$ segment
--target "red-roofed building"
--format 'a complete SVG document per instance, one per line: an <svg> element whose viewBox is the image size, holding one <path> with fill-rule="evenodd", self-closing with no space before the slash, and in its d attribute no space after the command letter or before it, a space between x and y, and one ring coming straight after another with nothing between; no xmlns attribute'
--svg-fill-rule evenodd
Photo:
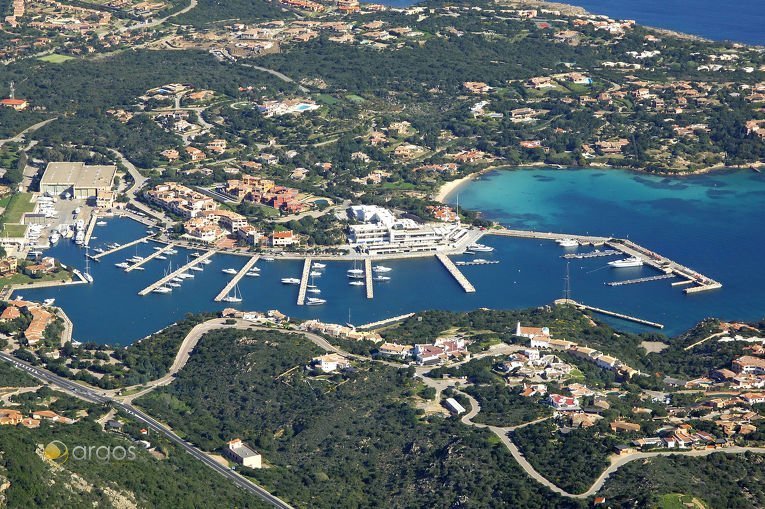
<svg viewBox="0 0 765 509"><path fill-rule="evenodd" d="M4 107L8 107L13 109L19 111L25 110L28 106L28 102L23 99L13 99L7 98L9 99L4 99L0 100L0 105Z"/></svg>

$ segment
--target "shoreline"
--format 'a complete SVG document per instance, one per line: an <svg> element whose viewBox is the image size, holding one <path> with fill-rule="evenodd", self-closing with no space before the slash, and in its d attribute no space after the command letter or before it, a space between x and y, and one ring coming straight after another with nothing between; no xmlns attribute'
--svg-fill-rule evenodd
<svg viewBox="0 0 765 509"><path fill-rule="evenodd" d="M523 8L529 6L547 8L561 11L562 14L573 16L607 16L613 19L622 19L605 13L597 13L591 12L583 7L572 4L565 1L543 0L495 0L496 4ZM707 37L670 28L657 27L640 23L635 20L637 25L645 29L661 35L687 40L711 43L732 44L738 44L754 48L764 48L765 44L748 43L740 41L728 39L714 39Z"/></svg>
<svg viewBox="0 0 765 509"><path fill-rule="evenodd" d="M468 174L457 179L443 183L435 192L432 199L447 206L446 198L460 187L480 176L495 171L513 171L526 169L545 168L556 170L614 170L625 171L641 175L680 179L703 175L719 173L721 174L730 172L752 170L752 168L765 169L765 162L758 162L745 165L727 166L720 164L707 167L692 171L682 172L652 172L642 169L618 167L609 165L573 166L565 166L542 163L533 163L518 165L508 165L488 167Z"/></svg>

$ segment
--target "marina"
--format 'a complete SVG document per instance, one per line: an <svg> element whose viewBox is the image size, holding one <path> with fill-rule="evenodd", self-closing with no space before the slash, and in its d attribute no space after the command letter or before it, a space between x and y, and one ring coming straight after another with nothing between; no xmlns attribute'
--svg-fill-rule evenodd
<svg viewBox="0 0 765 509"><path fill-rule="evenodd" d="M659 275L632 279L627 280L607 282L606 284L613 287L640 283L675 278L675 274L663 274Z"/></svg>
<svg viewBox="0 0 765 509"><path fill-rule="evenodd" d="M185 274L192 267L203 262L214 255L217 252L214 250L210 250L199 256L194 258L177 270L166 275L154 283L151 284L142 290L138 292L139 295L144 296L159 288L164 288L164 285L178 276Z"/></svg>
<svg viewBox="0 0 765 509"><path fill-rule="evenodd" d="M466 293L474 293L476 289L452 261L449 257L439 252L436 256L441 263L460 285Z"/></svg>
<svg viewBox="0 0 765 509"><path fill-rule="evenodd" d="M364 260L365 266L365 279L366 295L367 299L373 299L374 295L372 271L372 261L369 257Z"/></svg>
<svg viewBox="0 0 765 509"><path fill-rule="evenodd" d="M302 276L301 274L300 284L297 301L297 305L301 306L305 304L306 298L306 292L309 278L311 270L311 266L312 262L311 258L305 258L303 265Z"/></svg>
<svg viewBox="0 0 765 509"><path fill-rule="evenodd" d="M587 253L569 253L561 256L563 258L568 260L575 259L586 259L602 257L607 257L616 255L620 254L620 251L614 249L602 250L597 249Z"/></svg>
<svg viewBox="0 0 765 509"><path fill-rule="evenodd" d="M117 246L105 251L89 257L96 261L100 261L101 258L105 257L120 251L127 248L134 246L140 243L147 243L152 236L150 235Z"/></svg>
<svg viewBox="0 0 765 509"><path fill-rule="evenodd" d="M259 260L260 256L254 254L226 285L214 299L215 302L222 302L231 291Z"/></svg>
<svg viewBox="0 0 765 509"><path fill-rule="evenodd" d="M141 268L144 264L153 259L157 258L161 256L165 253L173 248L173 244L169 244L157 250L153 253L148 256L141 259L125 268L125 272L130 272L137 269Z"/></svg>

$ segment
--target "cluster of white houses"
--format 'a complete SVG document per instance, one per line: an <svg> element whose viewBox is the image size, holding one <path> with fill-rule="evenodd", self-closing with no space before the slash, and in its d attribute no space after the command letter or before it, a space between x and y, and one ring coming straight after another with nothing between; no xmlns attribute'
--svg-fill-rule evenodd
<svg viewBox="0 0 765 509"><path fill-rule="evenodd" d="M382 343L378 349L378 355L393 358L397 358L403 360L411 358L421 365L427 365L440 364L450 360L463 360L471 358L467 346L470 342L462 338L454 337L449 338L438 338L431 344L402 345L395 343Z"/></svg>
<svg viewBox="0 0 765 509"><path fill-rule="evenodd" d="M627 378L640 374L639 371L625 364L617 358L607 355L595 349L580 345L570 341L553 339L548 328L528 327L524 327L518 322L516 330L516 336L528 338L532 349L553 350L565 351L574 356L593 363L600 367L620 374Z"/></svg>
<svg viewBox="0 0 765 509"><path fill-rule="evenodd" d="M374 205L359 205L350 207L349 215L360 224L353 224L349 226L348 241L351 246L360 251L375 255L384 254L416 252L434 252L455 247L457 243L467 235L467 230L461 227L459 221L452 223L431 223L421 224L411 219L405 218L397 218L390 210Z"/></svg>

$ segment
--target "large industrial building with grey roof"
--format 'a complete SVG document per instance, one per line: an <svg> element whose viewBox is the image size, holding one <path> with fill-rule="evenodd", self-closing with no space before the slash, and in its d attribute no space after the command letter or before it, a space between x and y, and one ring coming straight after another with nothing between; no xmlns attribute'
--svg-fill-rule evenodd
<svg viewBox="0 0 765 509"><path fill-rule="evenodd" d="M52 195L61 195L67 192L76 199L95 199L99 192L103 194L111 190L117 170L116 165L86 165L82 162L49 162L40 182L40 192Z"/></svg>

